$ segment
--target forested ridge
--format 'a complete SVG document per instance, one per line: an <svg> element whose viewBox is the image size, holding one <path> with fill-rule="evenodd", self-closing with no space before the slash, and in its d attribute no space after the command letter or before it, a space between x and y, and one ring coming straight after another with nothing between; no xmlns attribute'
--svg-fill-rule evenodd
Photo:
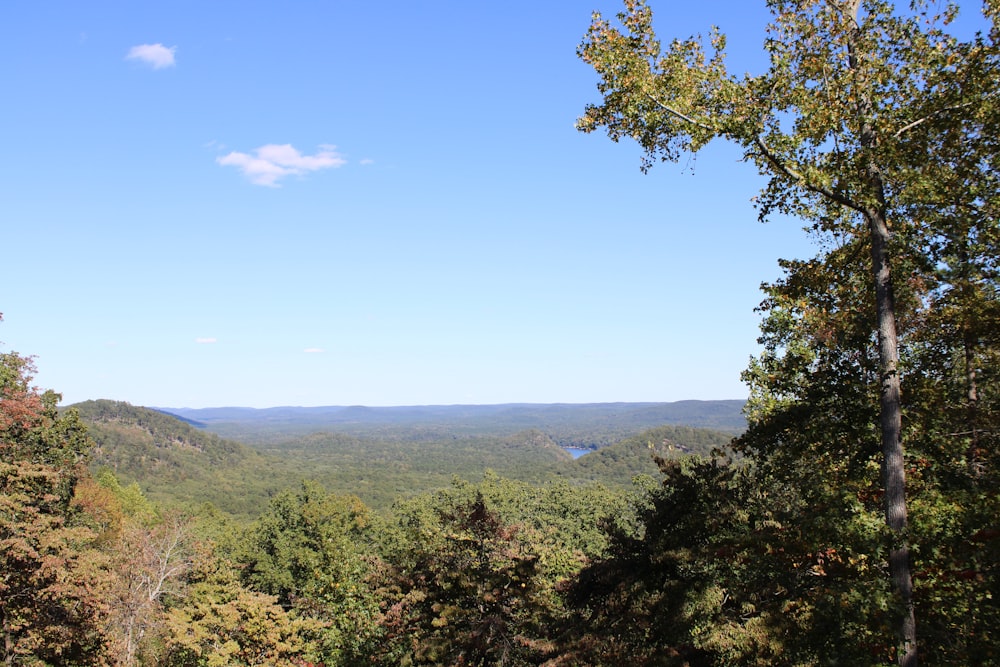
<svg viewBox="0 0 1000 667"><path fill-rule="evenodd" d="M109 470L124 484L138 483L150 500L176 506L183 500L189 508L207 502L227 513L247 517L258 514L274 494L302 477L285 467L281 460L271 459L240 443L224 439L186 423L171 415L117 401L95 400L73 405L94 444L90 458L92 471Z"/></svg>
<svg viewBox="0 0 1000 667"><path fill-rule="evenodd" d="M636 474L655 475L652 449L708 455L713 448L726 447L734 436L725 432L669 425L633 434L575 461L547 432L536 430L513 432L502 419L493 433L485 423L477 423L474 434L469 434L465 423L438 419L432 428L420 422L399 423L389 431L378 423L341 429L337 424L305 422L310 425L332 427L338 430L312 432L284 421L278 430L262 429L251 446L225 439L164 412L120 402L96 400L70 406L77 410L95 444L91 459L92 470L110 469L122 483L138 483L150 499L175 506L195 507L206 502L225 512L250 519L261 512L276 492L309 478L332 492L356 495L376 511L385 509L401 498L448 486L455 476L470 482L480 479L487 469L511 480L540 483L558 478L570 483L597 482L625 488ZM587 437L581 424L573 432L588 445L608 439L608 418ZM565 433L564 414L570 408L562 407L554 430ZM227 428L249 429L254 421L230 421ZM626 430L626 425L615 423L613 430Z"/></svg>
<svg viewBox="0 0 1000 667"><path fill-rule="evenodd" d="M96 400L57 410L58 395L31 388L31 360L9 352L0 357L3 427L4 577L0 606L6 664L288 664L533 664L558 658L571 615L564 602L567 582L586 564L608 553L610 529L641 530L629 516L655 484L654 453L681 457L731 441L729 434L668 425L642 433L576 460L539 430L489 438L449 438L430 449L428 437L398 441L320 433L261 452L199 429L171 415L121 402ZM391 467L394 458L411 456L408 492L377 511L351 493L330 490L319 482L324 465L343 471L366 462ZM532 482L503 477L483 464L520 459L511 469L531 473ZM594 468L580 463L609 451L612 457ZM332 441L341 452L329 458Z"/></svg>
<svg viewBox="0 0 1000 667"><path fill-rule="evenodd" d="M749 388L745 431L715 434L672 423L626 433L604 429L596 451L574 461L559 446L574 441L572 424L555 437L520 413L491 435L476 419L450 432L435 417L410 430L388 417L373 431L352 430L363 408L332 416L344 429L298 429L285 417L239 444L146 408L98 400L60 411L58 395L32 386L32 360L13 352L0 353L0 644L5 665L888 665L1000 665L1000 293L997 288L999 251L1000 3L983 0L981 32L952 35L957 5L917 2L904 6L873 0L768 0L774 18L763 45L770 63L762 74L731 74L723 34L660 42L647 4L628 0L616 19L595 14L578 55L598 73L600 101L586 107L578 129L636 141L645 153L642 168L686 158L716 139L734 144L767 181L756 203L762 220L777 214L801 220L817 245L813 258L781 261L782 277L762 286L760 350L742 374Z"/></svg>
<svg viewBox="0 0 1000 667"><path fill-rule="evenodd" d="M377 407L353 406L250 408L157 408L199 425L214 433L250 444L269 442L322 432L331 432L386 439L432 439L437 437L502 436L533 430L542 431L558 445L596 449L646 429L669 424L723 431L736 435L747 427L742 412L744 400L697 401L691 400L665 403L525 404Z"/></svg>

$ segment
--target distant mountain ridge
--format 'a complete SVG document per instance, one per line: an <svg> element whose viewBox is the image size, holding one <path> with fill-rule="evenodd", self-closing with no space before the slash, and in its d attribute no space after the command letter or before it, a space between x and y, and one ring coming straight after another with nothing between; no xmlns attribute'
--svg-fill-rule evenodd
<svg viewBox="0 0 1000 667"><path fill-rule="evenodd" d="M274 494L310 478L337 492L355 494L374 507L386 508L402 496L445 487L457 476L474 481L490 470L509 478L535 483L561 479L575 484L593 481L627 486L636 474L658 474L652 455L703 454L729 443L735 430L705 429L683 424L665 424L666 419L731 424L743 402L683 402L679 404L630 403L569 405L422 406L395 408L351 407L181 410L182 415L116 401L98 400L75 404L93 439L92 467L112 469L124 483L137 482L152 500L190 509L207 502L230 514L251 518L261 511ZM575 460L562 448L574 443L596 451ZM245 435L234 440L230 431Z"/></svg>
<svg viewBox="0 0 1000 667"><path fill-rule="evenodd" d="M520 403L484 405L440 405L384 407L346 406L248 408L244 407L188 408L161 407L156 409L189 421L221 435L250 443L258 437L280 434L288 436L325 431L368 433L377 430L384 436L407 429L421 429L429 434L443 429L451 433L474 434L487 431L491 433L514 433L531 429L542 430L563 446L600 447L642 430L668 424L710 429L737 434L745 429L742 400L687 400L667 403L635 402L568 404L542 404Z"/></svg>

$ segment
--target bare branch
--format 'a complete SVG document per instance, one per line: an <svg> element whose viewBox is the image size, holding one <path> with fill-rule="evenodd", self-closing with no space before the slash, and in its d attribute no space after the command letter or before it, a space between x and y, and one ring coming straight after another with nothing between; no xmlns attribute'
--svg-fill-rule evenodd
<svg viewBox="0 0 1000 667"><path fill-rule="evenodd" d="M978 101L984 101L999 94L1000 90L995 90L985 96L980 100L974 100L960 104L946 107L937 110L929 114L910 123L896 131L893 135L894 138L898 138L903 134L913 128L944 114L971 106Z"/></svg>
<svg viewBox="0 0 1000 667"><path fill-rule="evenodd" d="M818 194L838 204L863 214L867 211L855 202L841 194L824 186L812 183L803 175L778 158L766 145L758 135L753 137L753 142L773 168L786 177L801 184L805 188L813 193ZM741 143L740 138L727 131L709 125L693 118L669 106L647 93L647 97L660 108L677 118L700 129L720 134Z"/></svg>
<svg viewBox="0 0 1000 667"><path fill-rule="evenodd" d="M677 118L706 131L716 132L719 130L692 118L663 103L647 92L647 97L655 104Z"/></svg>

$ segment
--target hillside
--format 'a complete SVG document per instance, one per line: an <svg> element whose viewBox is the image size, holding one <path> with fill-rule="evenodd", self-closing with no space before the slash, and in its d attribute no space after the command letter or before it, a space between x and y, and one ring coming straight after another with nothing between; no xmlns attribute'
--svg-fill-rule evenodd
<svg viewBox="0 0 1000 667"><path fill-rule="evenodd" d="M302 409L191 411L179 416L119 402L101 400L75 404L96 443L92 465L113 469L124 483L137 482L152 499L170 504L195 505L209 502L227 513L255 516L278 490L297 485L302 479L314 479L333 492L355 494L374 509L386 508L400 498L448 486L455 477L477 482L488 469L503 477L537 484L556 479L577 483L595 481L614 486L628 486L635 474L657 474L652 454L706 453L729 442L731 433L667 424L651 429L627 429L636 414L661 414L647 406L490 406L348 410L352 422L328 423L333 416L346 421L346 413L332 409ZM215 419L233 419L241 414L252 416L241 421L217 422L245 430L250 446L209 433ZM598 450L574 460L563 448L570 432L578 433L569 443ZM527 423L544 423L563 438L563 443L547 431L535 428L511 430ZM618 431L625 434L602 446L601 440ZM571 422L576 407L581 412L580 424ZM304 410L303 424L294 418ZM328 430L311 431L325 423ZM492 411L497 425L488 420Z"/></svg>
<svg viewBox="0 0 1000 667"><path fill-rule="evenodd" d="M672 458L691 454L709 456L714 448L724 449L731 443L732 435L723 432L672 425L665 425L644 431L576 459L562 474L578 480L594 480L607 484L628 485L635 475L646 474L659 477L659 469L653 459L654 455L666 458Z"/></svg>
<svg viewBox="0 0 1000 667"><path fill-rule="evenodd" d="M426 433L410 438L386 437L368 437L342 433L323 432L285 438L256 446L261 452L282 461L305 478L315 479L329 489L357 495L373 508L385 508L400 498L449 486L455 477L477 482L488 469L503 477L533 483L540 483L553 478L555 472L572 464L572 457L545 434L538 431L525 431L517 434L466 436L437 432L432 436Z"/></svg>
<svg viewBox="0 0 1000 667"><path fill-rule="evenodd" d="M281 462L266 457L246 446L199 429L171 415L117 401L95 400L69 406L78 411L96 445L92 454L92 468L108 467L124 483L137 482L151 499L171 504L196 505L208 502L229 513L243 515L255 514L274 492L293 482L293 476L283 473Z"/></svg>

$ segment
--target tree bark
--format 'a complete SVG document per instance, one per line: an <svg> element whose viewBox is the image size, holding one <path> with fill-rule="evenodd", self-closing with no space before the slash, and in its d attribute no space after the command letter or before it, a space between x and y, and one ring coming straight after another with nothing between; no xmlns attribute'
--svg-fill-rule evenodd
<svg viewBox="0 0 1000 667"><path fill-rule="evenodd" d="M874 211L868 215L871 243L872 265L875 283L880 371L880 423L883 459L882 464L885 515L892 541L889 551L890 576L902 607L898 628L900 642L898 660L900 667L914 667L918 664L916 630L908 542L905 533L907 518L904 451L902 441L901 382L898 366L898 338L896 326L894 295L890 269L889 232L884 216Z"/></svg>
<svg viewBox="0 0 1000 667"><path fill-rule="evenodd" d="M899 357L895 302L890 259L890 231L888 223L885 181L876 156L878 139L873 122L873 107L869 97L863 93L859 95L857 110L860 146L865 157L863 167L871 201L863 208L869 231L873 277L875 289L880 379L880 423L882 454L881 473L884 491L884 510L891 541L888 561L891 579L901 608L897 622L898 646L898 664L902 667L918 667L916 628L908 540L905 532L907 521L904 450L902 436L901 381L898 364ZM857 71L860 66L856 44L860 42L860 26L857 21L861 0L850 0L848 6L854 25L848 41L849 69Z"/></svg>
<svg viewBox="0 0 1000 667"><path fill-rule="evenodd" d="M966 391L966 416L967 426L970 436L970 444L967 451L967 467L974 478L979 478L982 474L983 463L979 440L978 423L978 398L977 371L975 357L976 337L973 332L970 324L966 323L963 327L963 339Z"/></svg>
<svg viewBox="0 0 1000 667"><path fill-rule="evenodd" d="M12 667L14 664L14 643L8 617L4 611L0 609L0 618L2 618L2 624L4 639L4 663L5 667Z"/></svg>

